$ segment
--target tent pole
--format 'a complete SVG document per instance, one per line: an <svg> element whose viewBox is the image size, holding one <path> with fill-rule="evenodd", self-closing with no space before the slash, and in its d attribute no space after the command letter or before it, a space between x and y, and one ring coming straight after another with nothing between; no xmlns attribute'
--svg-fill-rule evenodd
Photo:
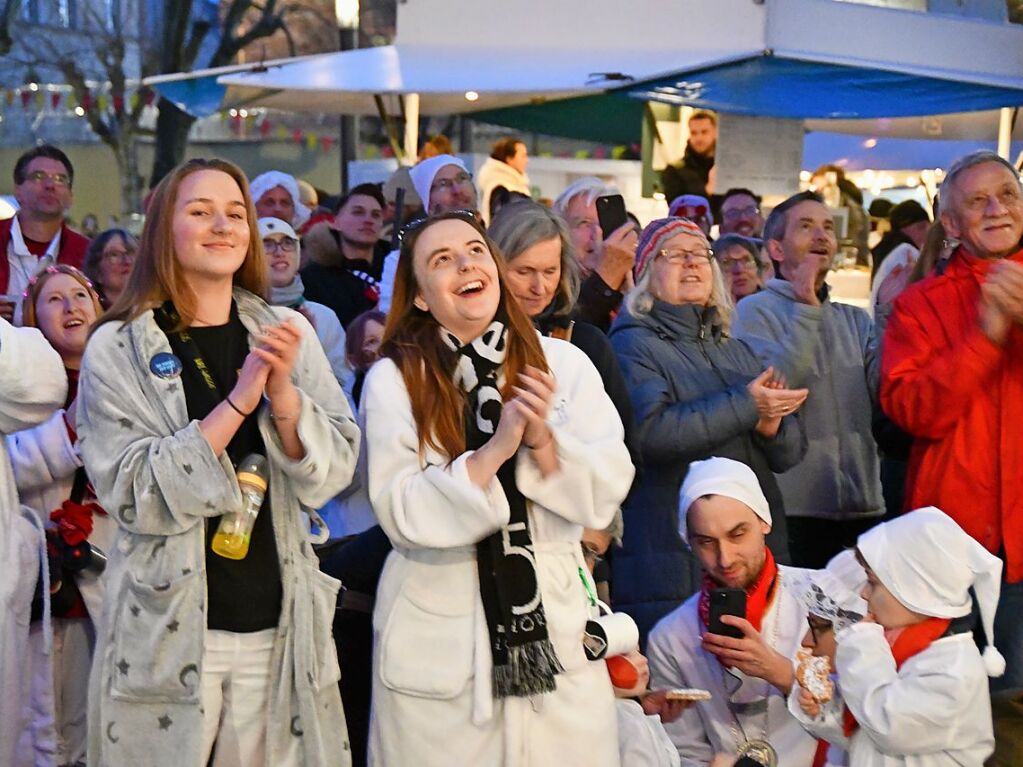
<svg viewBox="0 0 1023 767"><path fill-rule="evenodd" d="M405 96L404 102L405 112L404 157L407 162L414 162L418 152L418 135L420 112L420 95L416 93L410 93Z"/></svg>
<svg viewBox="0 0 1023 767"><path fill-rule="evenodd" d="M1003 158L1011 161L1010 157L1013 115L1013 108L1005 107L1000 109L1000 114L997 153Z"/></svg>
<svg viewBox="0 0 1023 767"><path fill-rule="evenodd" d="M401 162L402 156L402 149L399 143L393 119L389 114L381 94L374 94L374 99L380 118L384 125L387 135L389 143L396 158Z"/></svg>

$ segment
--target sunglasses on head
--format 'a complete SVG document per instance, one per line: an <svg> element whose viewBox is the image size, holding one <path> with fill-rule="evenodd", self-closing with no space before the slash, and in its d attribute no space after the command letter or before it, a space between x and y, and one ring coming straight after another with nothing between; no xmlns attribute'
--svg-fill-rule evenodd
<svg viewBox="0 0 1023 767"><path fill-rule="evenodd" d="M405 239L428 224L439 220L456 219L463 220L467 222L478 226L480 222L476 211L465 209L446 211L440 214L423 216L410 221L402 227L399 233L399 243L404 242Z"/></svg>

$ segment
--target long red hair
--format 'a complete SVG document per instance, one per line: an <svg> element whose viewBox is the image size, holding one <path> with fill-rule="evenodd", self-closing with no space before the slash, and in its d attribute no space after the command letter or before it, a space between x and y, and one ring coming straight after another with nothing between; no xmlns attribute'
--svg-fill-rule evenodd
<svg viewBox="0 0 1023 767"><path fill-rule="evenodd" d="M528 365L549 371L537 332L527 315L510 296L505 286L505 264L502 256L477 220L462 213L450 212L433 216L403 237L394 285L391 309L385 326L380 355L392 359L399 369L410 397L413 417L418 431L420 457L429 446L453 460L466 450L464 417L467 397L453 382L456 356L441 339L439 322L428 312L418 309L413 302L419 291L413 265L415 243L423 232L439 221L455 219L473 226L487 246L496 264L500 290L498 314L507 317L507 354L504 366L505 383L501 394L506 402L514 396L511 388Z"/></svg>

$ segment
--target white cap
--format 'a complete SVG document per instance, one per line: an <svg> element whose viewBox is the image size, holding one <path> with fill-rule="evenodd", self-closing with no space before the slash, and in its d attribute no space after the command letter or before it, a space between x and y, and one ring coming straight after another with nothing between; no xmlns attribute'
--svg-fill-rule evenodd
<svg viewBox="0 0 1023 767"><path fill-rule="evenodd" d="M462 160L454 156L446 154L441 154L427 159L419 163L410 169L409 176L426 212L429 213L429 200L434 178L443 167L450 165L455 165L465 172L469 172Z"/></svg>
<svg viewBox="0 0 1023 767"><path fill-rule="evenodd" d="M282 234L294 240L300 240L294 229L290 224L283 220L275 217L264 217L257 220L258 227L261 239L273 235Z"/></svg>
<svg viewBox="0 0 1023 767"><path fill-rule="evenodd" d="M988 676L1002 676L1006 661L993 645L994 621L1000 591L1002 562L970 536L948 515L934 507L925 507L908 513L871 529L858 538L857 549L883 585L908 609L927 616L950 619L968 615L973 607L969 588L974 590L988 644L982 655Z"/></svg>
<svg viewBox="0 0 1023 767"><path fill-rule="evenodd" d="M743 463L727 458L713 457L706 460L692 462L680 491L679 518L679 532L684 541L688 542L687 514L693 503L700 498L707 495L717 495L731 498L739 501L751 509L755 515L771 526L772 520L770 509L756 476L750 467Z"/></svg>
<svg viewBox="0 0 1023 767"><path fill-rule="evenodd" d="M311 211L301 203L301 197L298 184L294 177L280 171L272 170L259 175L250 181L250 193L254 203L258 201L265 193L279 186L284 188L292 197L295 212L293 225L300 228L310 217Z"/></svg>
<svg viewBox="0 0 1023 767"><path fill-rule="evenodd" d="M847 549L832 558L824 569L809 571L785 581L786 588L802 603L812 615L831 621L836 632L862 620L868 611L867 602L860 596L866 583L866 573L857 560L853 550Z"/></svg>

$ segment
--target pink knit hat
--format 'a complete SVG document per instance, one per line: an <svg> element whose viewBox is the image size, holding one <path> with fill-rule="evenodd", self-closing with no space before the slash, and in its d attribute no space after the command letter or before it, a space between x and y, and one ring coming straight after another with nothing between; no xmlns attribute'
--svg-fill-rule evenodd
<svg viewBox="0 0 1023 767"><path fill-rule="evenodd" d="M665 245L667 241L679 234L684 233L690 234L699 238L709 247L709 243L705 235L698 225L686 218L674 217L667 217L651 221L643 230L640 235L637 247L634 269L634 276L636 283L640 281L653 258Z"/></svg>

